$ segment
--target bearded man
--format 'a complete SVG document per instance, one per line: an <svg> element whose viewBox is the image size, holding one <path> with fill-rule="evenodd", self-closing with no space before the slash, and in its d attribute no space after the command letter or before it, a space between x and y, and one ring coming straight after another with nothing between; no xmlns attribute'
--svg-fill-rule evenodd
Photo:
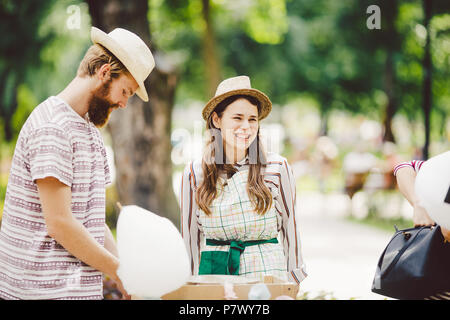
<svg viewBox="0 0 450 320"><path fill-rule="evenodd" d="M124 298L130 298L116 273L119 263L115 241L105 221L105 188L110 182L110 172L103 140L98 128L106 124L110 114L115 108L125 108L129 98L135 93L145 101L149 101L144 83L155 64L151 51L137 35L124 29L118 28L107 34L93 26L91 33L92 44L81 62L76 76L62 92L45 100L35 108L21 129L15 149L7 187L0 237L0 299L102 299L102 274L106 274L116 282Z"/></svg>

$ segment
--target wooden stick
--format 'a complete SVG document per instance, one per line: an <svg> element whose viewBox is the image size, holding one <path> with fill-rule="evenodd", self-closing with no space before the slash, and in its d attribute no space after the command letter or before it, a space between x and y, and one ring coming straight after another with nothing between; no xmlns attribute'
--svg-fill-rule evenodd
<svg viewBox="0 0 450 320"><path fill-rule="evenodd" d="M120 211L122 210L122 206L120 202L116 202L116 204Z"/></svg>

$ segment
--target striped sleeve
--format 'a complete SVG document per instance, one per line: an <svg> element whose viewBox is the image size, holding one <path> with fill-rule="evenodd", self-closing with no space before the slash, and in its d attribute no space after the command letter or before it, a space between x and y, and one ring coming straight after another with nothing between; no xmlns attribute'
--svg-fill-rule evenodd
<svg viewBox="0 0 450 320"><path fill-rule="evenodd" d="M394 171L393 173L395 177L399 169L406 168L411 168L417 173L420 169L424 162L425 161L419 160L414 160L407 162L403 162L398 164L394 167Z"/></svg>
<svg viewBox="0 0 450 320"><path fill-rule="evenodd" d="M284 231L281 234L282 241L284 248L285 256L287 259L287 268L289 275L289 280L299 283L307 276L306 269L302 257L300 235L298 231L298 224L295 207L296 207L296 184L292 170L285 158L281 167L279 190L280 197L278 199L282 213L282 227Z"/></svg>
<svg viewBox="0 0 450 320"><path fill-rule="evenodd" d="M105 179L105 186L108 186L112 184L111 177L110 169L108 161L108 154L107 156L106 148L102 140L101 139L102 145L102 155L104 159L104 163Z"/></svg>
<svg viewBox="0 0 450 320"><path fill-rule="evenodd" d="M198 226L197 205L195 198L196 178L194 173L193 164L189 163L185 168L182 176L182 180L180 194L181 226L180 230L186 247L187 249L191 267L191 274L194 275L198 274L200 249L200 241L201 233Z"/></svg>
<svg viewBox="0 0 450 320"><path fill-rule="evenodd" d="M71 144L67 135L59 126L50 123L35 130L29 135L27 145L28 147L27 154L32 180L34 182L38 179L42 179L48 177L53 177L71 187L73 178L73 171L72 158L73 156Z"/></svg>

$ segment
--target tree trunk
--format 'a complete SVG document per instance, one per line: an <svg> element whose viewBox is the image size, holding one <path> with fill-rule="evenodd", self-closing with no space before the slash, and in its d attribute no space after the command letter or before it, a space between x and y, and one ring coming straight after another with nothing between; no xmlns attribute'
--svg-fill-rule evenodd
<svg viewBox="0 0 450 320"><path fill-rule="evenodd" d="M119 200L123 205L136 204L155 213L168 218L178 227L180 219L179 207L174 194L172 184L171 144L170 140L171 126L171 116L173 107L176 84L176 76L173 68L167 66L167 62L159 63L162 56L157 50L154 44L150 42L151 38L147 16L148 10L148 0L129 1L125 0L109 0L103 1L87 0L92 21L92 25L108 33L115 28L120 27L131 31L139 35L150 48L155 58L156 66L145 82L150 102L144 102L139 98L135 96L129 100L126 110L117 110L112 113L108 126L112 140L116 170L116 184Z"/></svg>
<svg viewBox="0 0 450 320"><path fill-rule="evenodd" d="M395 86L395 78L393 58L393 51L389 49L388 50L385 65L385 92L387 96L387 103L385 111L383 123L384 125L384 130L383 141L385 142L389 141L395 143L395 138L392 129L392 120L394 116L396 111Z"/></svg>
<svg viewBox="0 0 450 320"><path fill-rule="evenodd" d="M328 136L329 130L329 124L328 126L329 121L329 117L330 113L329 106L325 107L327 108L320 108L321 112L320 119L320 123L319 136Z"/></svg>
<svg viewBox="0 0 450 320"><path fill-rule="evenodd" d="M394 0L390 0L384 13L386 24L386 33L390 35L386 40L386 56L384 72L384 88L387 98L387 102L383 119L383 125L384 129L383 140L385 142L395 142L395 139L392 128L392 120L397 110L396 87L396 76L394 58L394 53L400 50L398 42L400 41L398 33L395 26L395 21L397 21L398 13L398 3Z"/></svg>
<svg viewBox="0 0 450 320"><path fill-rule="evenodd" d="M204 37L203 38L203 51L205 62L207 81L207 100L215 95L216 88L221 80L220 65L216 50L214 30L211 20L210 0L202 0L202 14L205 25Z"/></svg>
<svg viewBox="0 0 450 320"><path fill-rule="evenodd" d="M425 19L424 20L424 25L427 31L425 49L423 63L423 72L424 76L423 81L423 102L422 106L424 114L425 136L425 143L423 149L423 156L424 160L428 159L429 155L430 133L430 117L432 105L432 66L430 46L431 46L430 29L429 25L432 17L432 0L423 0L423 7Z"/></svg>

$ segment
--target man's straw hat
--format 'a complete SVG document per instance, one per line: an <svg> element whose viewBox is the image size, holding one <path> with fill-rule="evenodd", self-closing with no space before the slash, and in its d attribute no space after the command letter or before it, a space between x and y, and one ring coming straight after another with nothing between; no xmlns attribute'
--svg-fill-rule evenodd
<svg viewBox="0 0 450 320"><path fill-rule="evenodd" d="M260 102L260 107L259 120L263 119L270 113L272 106L270 99L262 92L256 89L251 88L250 78L247 76L236 76L238 77L229 78L223 81L219 84L214 97L206 104L202 112L203 119L207 120L210 115L214 110L218 104L228 97L236 95L246 95L254 97Z"/></svg>
<svg viewBox="0 0 450 320"><path fill-rule="evenodd" d="M101 45L107 49L118 58L120 62L124 65L139 85L139 86L135 93L144 101L148 102L148 97L144 82L155 66L155 62L152 54L150 50L143 40L135 34L127 30L121 28L117 28L107 34L96 27L91 27L91 39L94 44L97 43Z"/></svg>

